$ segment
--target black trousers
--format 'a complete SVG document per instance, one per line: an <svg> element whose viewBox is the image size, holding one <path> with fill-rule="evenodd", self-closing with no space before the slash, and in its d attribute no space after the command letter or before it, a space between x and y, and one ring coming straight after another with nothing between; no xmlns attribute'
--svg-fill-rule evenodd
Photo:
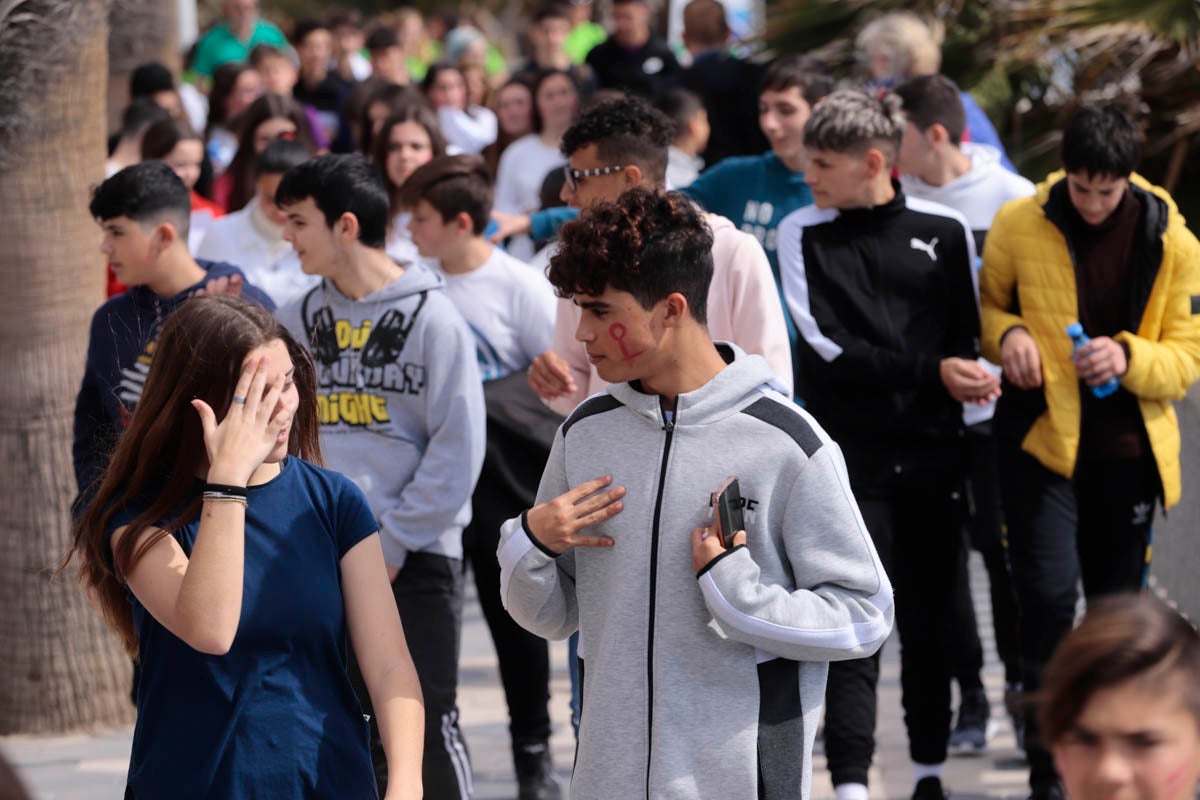
<svg viewBox="0 0 1200 800"><path fill-rule="evenodd" d="M1140 589L1144 583L1148 544L1155 505L1162 489L1153 459L1078 464L1073 478L1067 479L1046 469L1036 459L1021 451L1017 442L999 442L1000 480L1007 523L1010 560L1020 616L1019 635L1022 678L1027 692L1039 690L1041 672L1059 641L1073 627L1080 580L1087 599L1107 594ZM1026 750L1030 765L1030 785L1037 790L1058 781L1051 756L1039 740L1035 708L1026 711Z"/></svg>
<svg viewBox="0 0 1200 800"><path fill-rule="evenodd" d="M519 626L503 607L500 595L500 569L497 557L501 524L520 513L525 507L508 508L490 493L484 477L475 491L473 521L464 533L464 552L474 578L480 605L495 647L510 719L510 736L514 753L521 752L521 748L548 743L551 731L549 708L549 658L547 641Z"/></svg>
<svg viewBox="0 0 1200 800"><path fill-rule="evenodd" d="M920 463L902 460L884 463L847 454L850 481L865 522L893 585L897 628L900 636L902 700L912 760L931 765L945 761L951 718L951 639L965 509L962 484L963 467L960 449L923 455ZM865 783L874 752L879 655L869 658L831 663L826 695L825 750L833 784Z"/></svg>
<svg viewBox="0 0 1200 800"><path fill-rule="evenodd" d="M456 702L463 606L463 569L461 561L436 554L415 552L410 554L392 586L409 650L417 672L424 700L425 730L422 773L425 796L442 800L467 800L473 792L470 758L459 727L459 712ZM387 780L387 764L370 698L360 672L351 654L349 672L365 714L370 715L372 755L380 797L384 796Z"/></svg>
<svg viewBox="0 0 1200 800"><path fill-rule="evenodd" d="M1010 684L1020 682L1017 636L1017 609L1008 563L1004 533L1004 520L1000 496L995 439L992 435L990 420L968 428L966 436L968 467L968 519L966 528L969 547L963 548L959 564L958 591L955 599L954 676L961 690L979 689L983 687L981 675L984 658L967 569L969 552L972 548L981 554L988 575L993 627L999 658L1004 666L1006 682Z"/></svg>

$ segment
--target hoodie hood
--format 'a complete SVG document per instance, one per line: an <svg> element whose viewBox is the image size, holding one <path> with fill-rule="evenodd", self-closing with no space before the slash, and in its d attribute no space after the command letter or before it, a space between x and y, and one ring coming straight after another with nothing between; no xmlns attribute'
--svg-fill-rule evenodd
<svg viewBox="0 0 1200 800"><path fill-rule="evenodd" d="M980 232L987 232L998 209L1008 201L1033 194L1036 188L1030 181L1002 167L1000 151L989 145L968 142L961 145L962 152L970 159L971 165L968 172L941 186L932 186L913 174L902 176L901 184L905 192L911 196L942 204L961 213L978 240Z"/></svg>
<svg viewBox="0 0 1200 800"><path fill-rule="evenodd" d="M765 385L776 391L776 380L768 362L762 356L746 353L733 343L719 342L714 344L728 365L706 384L691 392L680 394L677 399L674 424L678 426L694 426L710 424L738 411L747 403L761 397L761 388ZM609 394L639 416L658 426L663 422L659 396L642 392L638 381L609 385Z"/></svg>
<svg viewBox="0 0 1200 800"><path fill-rule="evenodd" d="M320 288L326 302L335 305L359 305L364 306L396 300L432 290L441 290L445 288L445 282L441 275L422 262L413 262L403 266L404 271L398 278L372 293L357 300L351 299L340 291L332 280L326 279L322 280Z"/></svg>

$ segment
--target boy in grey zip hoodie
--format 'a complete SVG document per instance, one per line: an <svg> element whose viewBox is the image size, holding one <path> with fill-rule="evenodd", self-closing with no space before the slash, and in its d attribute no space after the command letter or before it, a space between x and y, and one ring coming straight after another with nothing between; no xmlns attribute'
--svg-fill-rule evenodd
<svg viewBox="0 0 1200 800"><path fill-rule="evenodd" d="M563 228L561 250L551 262L550 280L583 309L577 335L610 389L585 401L559 429L538 493L538 505L504 525L499 550L502 600L517 622L547 638L563 639L578 628L584 700L571 796L577 800L609 798L808 798L811 779L811 756L829 661L872 655L891 632L892 590L857 510L838 448L810 416L772 388L773 374L765 359L709 338L704 317L711 271L711 235L695 208L681 195L638 188ZM730 474L740 479L746 528L727 549L711 530L712 494Z"/></svg>
<svg viewBox="0 0 1200 800"><path fill-rule="evenodd" d="M293 246L306 273L322 276L321 283L279 311L279 319L309 348L317 368L321 442L327 465L349 476L363 490L377 518L389 574L425 702L424 790L429 797L469 798L471 790L470 764L457 722L456 691L463 597L462 532L471 517L470 499L483 461L485 412L473 336L444 291L444 279L417 262L401 267L384 250L388 210L387 194L365 161L351 156L323 156L292 169L283 177L275 199L287 213L284 236ZM386 764L372 717L372 747L381 796L386 785ZM352 673L365 711L370 712L369 699L355 669Z"/></svg>

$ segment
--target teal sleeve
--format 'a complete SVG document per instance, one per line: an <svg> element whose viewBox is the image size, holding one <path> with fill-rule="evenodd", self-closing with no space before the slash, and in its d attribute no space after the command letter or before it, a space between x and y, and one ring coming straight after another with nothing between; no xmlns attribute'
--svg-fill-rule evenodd
<svg viewBox="0 0 1200 800"><path fill-rule="evenodd" d="M569 207L556 207L535 212L530 215L531 237L535 240L541 241L551 239L556 237L560 228L565 224L577 218L579 214L579 210Z"/></svg>
<svg viewBox="0 0 1200 800"><path fill-rule="evenodd" d="M723 170L718 165L702 173L688 186L680 190L686 195L708 211L715 213L714 206L721 194L721 174Z"/></svg>

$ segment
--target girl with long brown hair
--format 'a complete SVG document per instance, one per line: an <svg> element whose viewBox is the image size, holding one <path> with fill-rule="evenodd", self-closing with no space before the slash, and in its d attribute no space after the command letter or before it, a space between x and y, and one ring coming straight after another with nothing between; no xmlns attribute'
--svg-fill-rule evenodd
<svg viewBox="0 0 1200 800"><path fill-rule="evenodd" d="M446 154L447 143L439 127L437 117L429 107L421 103L408 106L389 116L382 125L375 140L374 161L381 173L389 201L389 222L386 249L389 256L400 262L411 262L419 257L407 225L412 215L401 201L401 189L408 177L420 166Z"/></svg>
<svg viewBox="0 0 1200 800"><path fill-rule="evenodd" d="M230 213L242 209L255 195L255 161L270 142L278 138L289 138L299 141L311 151L316 150L312 129L304 109L293 98L267 93L258 98L234 123L238 132L237 150L227 169L214 183L213 192L215 201L219 203Z"/></svg>
<svg viewBox="0 0 1200 800"><path fill-rule="evenodd" d="M347 634L371 695L391 770L386 798L419 798L424 727L420 690L389 586L376 524L362 493L348 478L320 467L315 367L302 346L265 311L238 298L211 295L189 300L164 325L139 404L77 526L71 554L81 560L83 581L142 668L126 797L376 797L365 723L345 671Z"/></svg>

